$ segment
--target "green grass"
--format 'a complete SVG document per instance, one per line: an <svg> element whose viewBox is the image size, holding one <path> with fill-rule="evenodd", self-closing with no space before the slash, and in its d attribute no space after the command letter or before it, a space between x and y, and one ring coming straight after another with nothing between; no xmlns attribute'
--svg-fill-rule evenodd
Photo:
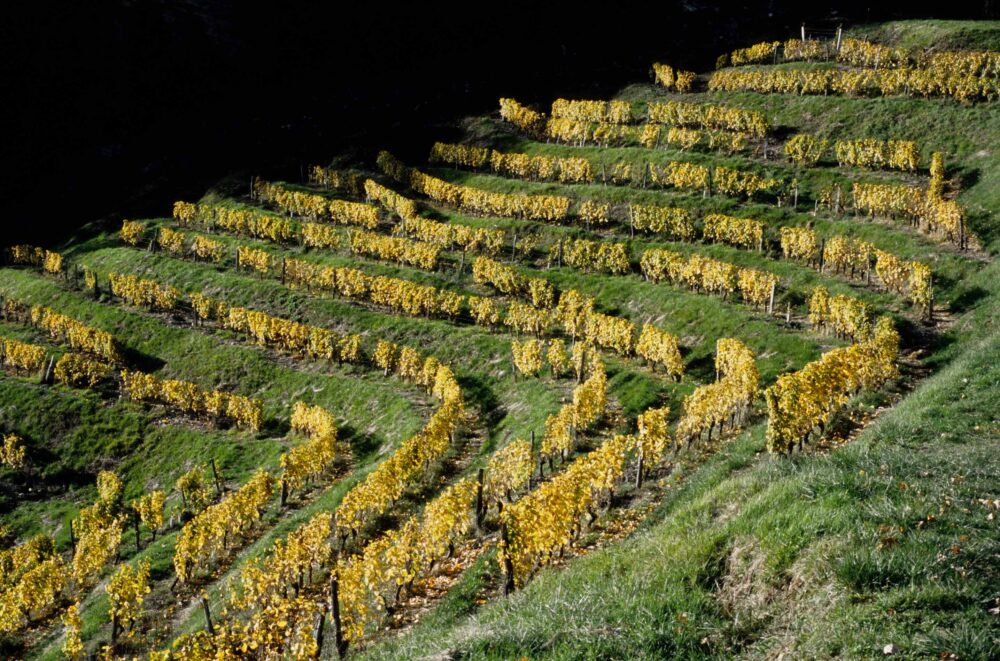
<svg viewBox="0 0 1000 661"><path fill-rule="evenodd" d="M899 47L912 48L957 49L986 49L993 50L1000 39L1000 21L916 20L894 21L883 25L862 26L850 31L852 35L856 33L872 40Z"/></svg>
<svg viewBox="0 0 1000 661"><path fill-rule="evenodd" d="M648 246L700 253L780 275L787 300L801 314L804 294L816 284L861 298L897 319L916 364L905 367L903 382L888 392L858 396L837 427L877 412L877 420L848 445L777 459L765 454L762 406L748 429L702 459L687 458L645 491L654 508L631 536L540 573L509 599L495 594L500 574L490 547L411 630L379 638L358 654L375 658L774 658L878 657L892 643L903 657L991 658L1000 644L998 604L1000 533L981 499L997 500L1000 469L1000 265L1000 230L993 217L1000 209L1000 112L993 103L965 106L945 100L699 94L673 95L641 83L622 90L621 96L641 103L673 97L757 108L771 119L780 137L802 130L828 136L917 139L924 156L941 149L984 252L964 255L898 225L807 212L808 192L798 212L764 203L630 187L523 182L447 168L425 169L450 180L505 192L549 192L614 201L677 205L762 219L772 242L780 225L812 225L824 235L840 233L863 238L902 257L927 261L934 269L937 297L950 313L928 326L899 297L793 262L724 246L669 242L616 227L598 230L470 216L423 203L439 220L538 233L544 245L569 236L628 242L633 261ZM332 409L355 455L351 469L280 511L272 505L256 538L236 553L225 569L204 584L215 613L224 606L226 581L313 513L334 511L343 494L424 423L435 405L421 390L367 367L331 365L279 355L212 326L197 328L181 315L151 314L104 296L97 300L54 279L22 269L2 269L0 294L55 308L114 334L128 348L131 366L264 399L266 424L260 435L215 428L166 410L118 400L113 386L92 391L40 385L36 376L0 375L0 429L24 436L32 468L26 473L0 469L0 521L19 537L46 531L68 550L67 520L95 498L94 475L111 468L124 479L127 499L171 485L189 466L214 459L232 488L260 466L274 470L285 447L289 407L297 398ZM66 247L66 257L99 273L134 273L269 313L362 336L367 347L382 338L417 348L452 365L473 414L458 472L469 475L509 440L541 432L544 420L570 397L571 380L510 378L510 333L447 320L404 317L288 287L273 279L123 246L113 235L94 232ZM669 404L676 420L685 394L714 377L712 358L717 337L739 337L753 348L765 384L842 343L731 301L643 281L637 273L615 277L547 266L542 249L513 263L518 271L594 297L599 310L666 329L680 337L688 375L677 385L635 361L606 356L613 414L599 435L633 430L635 417L649 406ZM810 191L835 181L886 180L922 185L927 174L870 173L831 166L800 170L750 154L727 156L662 149L571 147L526 140L489 117L463 122L469 141L534 154L585 156L595 162L689 160L799 178ZM153 640L203 628L200 609L180 610L169 592L176 524L136 554L130 531L122 546L122 559L150 558L154 577L147 637L128 653L141 653ZM352 256L346 250L318 251L214 235L231 248L240 243L333 266L349 266L467 294L496 295L456 269L458 255L448 252L434 273ZM1000 43L998 23L919 21L864 27L860 30L908 46L993 47ZM100 585L81 596L84 637L91 651L110 638L106 597ZM0 656L59 659L61 627L48 625L33 633L30 649L0 642ZM447 475L438 467L391 511L387 526L419 511ZM58 347L34 328L0 321L0 335ZM244 205L240 188L223 181L205 200Z"/></svg>
<svg viewBox="0 0 1000 661"><path fill-rule="evenodd" d="M965 259L907 232L882 225L819 218L816 227L863 236L896 253L932 261L941 294L955 313L955 323L921 357L934 373L850 444L825 455L773 460L762 454L762 429L755 426L670 490L637 535L555 570L545 570L520 593L479 608L472 599L449 605L406 636L387 638L366 652L372 659L443 655L453 658L690 658L713 657L870 658L892 643L903 658L933 658L951 652L962 658L991 658L1000 644L1000 626L994 612L1000 576L995 560L1000 541L994 519L978 499L997 499L998 461L995 448L1000 436L1000 337L996 263ZM841 137L907 137L948 153L949 175L962 186L961 201L970 207L970 221L990 256L1000 250L995 222L1000 115L989 103L966 107L947 101L770 96L747 94L696 94L682 97L761 109L781 128ZM996 25L920 22L885 27L910 45L997 46ZM557 190L624 201L653 199L650 192L578 187L503 185L475 175L474 183L508 191ZM598 155L581 149L519 141L507 145L531 153ZM648 100L666 96L646 84L625 89L625 98ZM808 218L753 209L751 216L798 224ZM481 141L493 131L471 121L475 138ZM683 196L659 193L660 198L684 205ZM627 158L630 149L604 158ZM490 581L470 571L469 580Z"/></svg>
<svg viewBox="0 0 1000 661"><path fill-rule="evenodd" d="M1000 460L993 449L1000 436L1000 334L994 329L987 337L970 343L970 350L881 417L858 441L826 456L803 455L781 461L761 456L762 429L758 426L731 443L665 498L640 532L626 541L573 562L562 570L546 570L514 597L485 606L466 618L458 604L403 639L388 639L371 650L371 658L412 658L413 653L496 659L518 656L562 658L762 657L782 651L797 658L866 657L878 655L886 644L896 644L907 658L954 652L962 658L989 658L1000 634L996 616L990 613L1000 573L994 559L1000 543L988 509L974 503L976 498L995 498ZM994 305L981 318L997 313Z"/></svg>

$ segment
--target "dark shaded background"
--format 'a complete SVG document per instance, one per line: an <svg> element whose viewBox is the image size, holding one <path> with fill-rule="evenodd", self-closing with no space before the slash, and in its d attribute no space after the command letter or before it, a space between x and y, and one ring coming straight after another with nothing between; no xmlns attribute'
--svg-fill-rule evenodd
<svg viewBox="0 0 1000 661"><path fill-rule="evenodd" d="M912 2L820 2L788 1L617 3L597 13L572 5L525 2L467 2L462 10L422 3L406 4L285 1L268 5L230 0L88 0L66 3L13 1L0 13L0 68L4 91L0 114L3 138L0 204L6 243L27 240L53 246L92 219L167 214L173 199L197 197L214 182L233 170L296 179L302 164L325 161L346 148L363 157L382 147L423 158L426 143L453 119L494 110L499 95L546 103L554 96L606 96L630 81L644 79L654 58L701 71L712 67L717 53L758 40L793 36L803 21L818 27L899 17L980 18L997 16L993 1L937 3L931 14Z"/></svg>

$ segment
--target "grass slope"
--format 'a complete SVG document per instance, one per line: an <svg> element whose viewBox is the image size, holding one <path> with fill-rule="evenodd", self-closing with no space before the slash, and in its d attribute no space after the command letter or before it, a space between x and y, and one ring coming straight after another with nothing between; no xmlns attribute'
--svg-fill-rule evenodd
<svg viewBox="0 0 1000 661"><path fill-rule="evenodd" d="M927 260L954 273L940 290L957 318L923 360L936 372L892 408L885 411L852 443L827 454L775 460L763 455L763 428L751 428L670 491L636 535L556 569L546 569L519 594L480 607L476 599L494 578L488 568L474 569L434 614L406 634L385 639L365 653L370 658L674 658L734 657L845 658L881 657L888 644L903 658L993 658L999 646L1000 534L997 524L1000 424L1000 267L993 260L1000 248L1000 227L994 219L1000 204L1000 112L993 103L966 107L946 101L739 94L696 94L683 97L760 109L782 129L851 137L906 137L949 152L949 175L960 181L972 224L989 256L984 260L957 258L919 237L880 225L831 222L836 231L863 232L887 248ZM999 48L998 24L931 22L879 25L879 33L908 44ZM534 153L584 153L588 151L508 138L503 147ZM636 85L623 91L622 97L646 101L666 96L649 85ZM492 120L471 122L473 140L495 140ZM487 184L491 178L463 173L455 177ZM638 199L646 193L614 191L613 195Z"/></svg>
<svg viewBox="0 0 1000 661"><path fill-rule="evenodd" d="M454 588L410 630L383 637L359 653L374 658L630 658L879 656L884 645L895 644L901 655L989 658L999 646L1000 534L989 502L999 498L1000 382L1000 228L993 217L1000 208L1000 112L994 103L968 107L942 100L801 97L698 93L680 97L756 108L771 118L780 137L802 130L835 137L905 137L948 154L948 174L959 186L984 252L963 255L900 226L811 214L724 198L622 187L537 184L446 168L426 168L445 179L510 192L554 191L576 197L683 206L761 218L771 232L788 223L861 237L906 258L931 262L939 301L948 312L936 329L926 327L899 297L794 263L722 246L679 244L637 235L629 244L633 260L648 246L695 252L778 273L788 289L785 300L801 308L805 291L818 284L864 299L897 319L922 365L908 365L905 376L931 371L914 391L866 395L855 402L857 415L878 417L848 446L778 460L765 455L762 419L701 462L688 462L654 484L655 507L630 537L542 572L511 598L494 598L499 570L490 549L468 568ZM20 538L45 530L68 548L67 520L94 499L94 474L107 467L122 475L128 499L153 488L167 489L191 464L215 459L231 487L240 484L258 467L275 468L285 446L289 407L297 398L332 409L355 454L352 471L281 511L269 509L261 533L204 586L217 613L223 605L225 580L313 513L334 510L345 492L424 422L433 406L422 391L371 369L294 360L254 346L230 332L196 327L174 315L150 314L104 296L98 301L32 271L0 270L0 294L47 305L116 334L141 368L265 399L266 425L259 435L214 429L156 408L115 400L114 393L39 386L35 378L0 375L0 429L22 434L29 447L30 474L0 469L0 521ZM499 446L535 431L570 397L571 380L510 378L511 334L448 321L405 317L285 287L279 281L124 246L110 233L100 233L66 247L67 257L99 273L132 273L292 319L409 345L452 366L475 417L459 471L470 475ZM635 416L649 406L669 404L677 418L683 395L714 377L712 361L716 337L740 337L756 352L764 385L842 342L715 297L646 282L636 274L614 277L548 266L538 253L516 261L517 270L594 297L599 310L654 324L681 337L688 376L679 384L666 382L643 365L607 356L613 422L602 434L633 429ZM664 150L577 148L526 140L489 117L465 122L470 141L533 154L582 155L602 164L620 160L692 160L798 177L810 186L853 179L922 182L926 176L855 172L825 166L798 172L781 162ZM199 611L175 607L169 591L175 525L136 554L130 538L122 546L123 558L150 557L158 617L148 638L170 637L203 627ZM928 21L867 26L862 30L909 45L1000 47L1000 25ZM434 272L378 263L341 251L308 251L308 260L407 279L463 293L496 295L455 269L455 254ZM535 232L547 240L572 236L627 241L627 227L595 231L505 219L474 218L428 204L441 220ZM110 638L106 597L100 585L82 598L83 634L91 652ZM30 649L0 646L0 655L59 658L60 627L33 632ZM435 474L394 508L389 524L417 510L448 475ZM646 102L671 96L648 84L623 89L621 97ZM2 322L0 335L52 345L32 328ZM300 256L304 250L215 235L222 243L261 246L277 256ZM206 200L228 199L240 192L224 182Z"/></svg>

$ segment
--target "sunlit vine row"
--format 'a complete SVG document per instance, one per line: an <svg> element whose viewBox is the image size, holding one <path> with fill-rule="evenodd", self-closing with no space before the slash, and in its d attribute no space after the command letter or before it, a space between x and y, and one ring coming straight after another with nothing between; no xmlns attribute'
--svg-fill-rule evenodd
<svg viewBox="0 0 1000 661"><path fill-rule="evenodd" d="M696 75L693 71L678 70L666 64L657 62L652 64L652 69L654 82L669 90L673 90L682 93L686 93L692 90Z"/></svg>
<svg viewBox="0 0 1000 661"><path fill-rule="evenodd" d="M582 239L568 239L555 244L551 249L559 251L563 260L568 264L576 268L614 274L622 274L627 273L632 269L626 244L620 243Z"/></svg>
<svg viewBox="0 0 1000 661"><path fill-rule="evenodd" d="M34 246L20 244L6 248L5 253L8 263L14 265L24 265L42 268L45 272L57 274L62 272L64 267L62 254L57 252Z"/></svg>
<svg viewBox="0 0 1000 661"><path fill-rule="evenodd" d="M925 312L929 311L933 298L931 269L925 264L917 261L903 260L888 252L881 250L875 250L875 272L887 289L907 298Z"/></svg>
<svg viewBox="0 0 1000 661"><path fill-rule="evenodd" d="M748 134L756 138L764 137L770 129L770 124L763 114L757 111L730 106L680 101L651 102L647 110L649 122L684 127L694 127L706 130L721 130Z"/></svg>
<svg viewBox="0 0 1000 661"><path fill-rule="evenodd" d="M803 133L798 133L785 142L783 149L785 154L793 163L809 167L815 166L826 154L829 144L827 139Z"/></svg>
<svg viewBox="0 0 1000 661"><path fill-rule="evenodd" d="M556 118L565 118L579 121L602 122L617 124L629 124L632 120L631 102L620 100L605 101L601 100L569 100L560 98L553 101L550 116Z"/></svg>
<svg viewBox="0 0 1000 661"><path fill-rule="evenodd" d="M447 449L464 415L464 398L451 369L432 356L422 360L414 350L406 347L398 350L398 358L395 362L395 371L402 379L421 384L440 401L440 405L420 432L403 442L397 450L344 496L336 511L336 531L342 536L357 535L363 527L385 512L400 497L411 482L423 475Z"/></svg>
<svg viewBox="0 0 1000 661"><path fill-rule="evenodd" d="M871 333L874 314L874 309L870 304L843 294L831 296L825 287L818 286L813 289L808 302L809 318L810 323L814 328L832 333L838 337L847 338L859 342L866 339Z"/></svg>
<svg viewBox="0 0 1000 661"><path fill-rule="evenodd" d="M878 140L877 139L838 140L834 145L834 149L837 160L840 165L849 165L872 169L887 168L913 172L919 165L919 152L915 142L900 140Z"/></svg>
<svg viewBox="0 0 1000 661"><path fill-rule="evenodd" d="M733 50L728 55L728 63L733 66L738 66L746 64L766 62L775 58L779 48L782 44L778 41L762 42L746 47Z"/></svg>
<svg viewBox="0 0 1000 661"><path fill-rule="evenodd" d="M112 294L122 299L130 305L161 311L168 311L175 308L180 297L180 291L170 285L162 285L152 280L140 278L130 274L120 274L113 272L109 272L108 277Z"/></svg>
<svg viewBox="0 0 1000 661"><path fill-rule="evenodd" d="M500 193L467 186L459 186L431 176L414 169L406 168L401 183L407 184L416 191L421 193L438 202L458 208L467 213L505 217L513 217L543 221L558 221L566 219L571 202L569 198L560 196ZM397 169L393 166L394 157L383 151L379 157L379 164L388 175Z"/></svg>
<svg viewBox="0 0 1000 661"><path fill-rule="evenodd" d="M608 495L623 474L627 454L635 447L635 437L617 436L601 444L599 448L576 460L564 471L558 474L515 503L504 508L501 515L502 537L500 548L500 561L509 575L508 580L516 586L523 585L538 567L548 564L566 549L583 529L581 520L585 514L592 514L597 502Z"/></svg>
<svg viewBox="0 0 1000 661"><path fill-rule="evenodd" d="M875 324L871 336L848 347L833 349L798 371L783 375L764 393L768 408L767 447L771 453L787 453L797 444L801 445L817 427L821 435L834 415L844 407L852 395L863 389L874 388L892 379L896 375L899 346L899 335L889 317L881 317Z"/></svg>
<svg viewBox="0 0 1000 661"><path fill-rule="evenodd" d="M366 178L363 174L351 170L314 165L309 172L309 183L331 189L343 190L353 197L358 198L364 194Z"/></svg>
<svg viewBox="0 0 1000 661"><path fill-rule="evenodd" d="M26 456L26 448L23 440L18 434L3 434L2 444L0 444L0 465L4 465L13 470L19 470L24 467ZM11 570L2 566L3 563L11 559L9 556L0 555L0 575L0 579L9 574ZM18 564L16 555L13 559L14 565ZM0 580L0 585L5 581Z"/></svg>
<svg viewBox="0 0 1000 661"><path fill-rule="evenodd" d="M44 330L53 338L69 345L74 350L94 355L113 364L121 363L121 347L110 333L89 326L75 319L44 306L36 305L30 309L30 317L32 324Z"/></svg>
<svg viewBox="0 0 1000 661"><path fill-rule="evenodd" d="M745 422L757 393L759 377L753 352L739 340L728 338L720 338L717 343L715 364L716 372L720 377L713 383L698 387L683 399L683 411L676 430L678 444L689 444L706 433L710 440L715 429L720 433L741 427Z"/></svg>
<svg viewBox="0 0 1000 661"><path fill-rule="evenodd" d="M310 218L316 220L329 220L338 224L360 226L366 229L374 229L378 224L379 216L377 207L362 203L336 199L329 199L321 195L293 190L282 184L264 181L258 177L254 180L253 189L254 197L264 202L272 203L290 215Z"/></svg>
<svg viewBox="0 0 1000 661"><path fill-rule="evenodd" d="M273 497L276 483L274 476L264 470L258 470L244 485L215 504L208 507L185 524L177 538L174 550L173 563L176 575L181 582L189 582L197 573L207 570L212 562L222 558L239 539L245 537L262 517L264 509Z"/></svg>
<svg viewBox="0 0 1000 661"><path fill-rule="evenodd" d="M535 462L530 441L517 439L494 453L487 464L483 486L484 507L488 508L492 504L496 504L501 511L504 504L512 502L514 494L528 484L535 468Z"/></svg>
<svg viewBox="0 0 1000 661"><path fill-rule="evenodd" d="M628 209L631 225L634 229L642 231L665 235L682 240L689 240L695 236L695 227L690 212L683 208L642 205L629 203Z"/></svg>
<svg viewBox="0 0 1000 661"><path fill-rule="evenodd" d="M134 401L165 404L190 414L207 416L214 419L228 419L241 428L254 432L259 431L262 421L262 401L217 390L208 390L188 381L169 379L162 379L154 375L125 369L121 371L122 386L125 396Z"/></svg>
<svg viewBox="0 0 1000 661"><path fill-rule="evenodd" d="M714 72L709 80L708 90L730 92L747 91L770 93L863 96L884 96L945 97L967 102L979 100L991 101L1000 97L1000 83L997 79L981 77L937 69L901 67L893 69L869 70L832 69L784 69L748 70L728 69Z"/></svg>
<svg viewBox="0 0 1000 661"><path fill-rule="evenodd" d="M555 292L553 286L546 279L525 277L512 268L497 261L481 255L473 263L473 275L475 282L490 285L502 293L509 295L517 295L529 297L533 306L541 308L551 307L554 303Z"/></svg>
<svg viewBox="0 0 1000 661"><path fill-rule="evenodd" d="M170 649L150 652L150 661L240 661L247 658L308 660L317 658L319 652L316 642L316 623L324 609L313 599L303 595L283 596L270 602L246 620L230 619L213 627L213 631L203 630L178 637Z"/></svg>
<svg viewBox="0 0 1000 661"><path fill-rule="evenodd" d="M191 236L183 232L166 227L160 227L155 238L155 243L157 247L171 255L182 257L190 255L202 260L218 263L224 262L226 251L225 244L220 241L200 235ZM132 245L138 245L132 242L133 238L130 234L138 224L131 221L124 221L130 225L123 225L120 235L125 243Z"/></svg>
<svg viewBox="0 0 1000 661"><path fill-rule="evenodd" d="M371 179L365 179L363 186L365 195L369 201L377 202L387 211L404 221L417 217L417 207L415 202Z"/></svg>
<svg viewBox="0 0 1000 661"><path fill-rule="evenodd" d="M279 462L282 469L281 480L287 492L295 491L308 481L319 477L331 468L342 450L337 442L337 430L331 413L320 406L310 406L300 401L295 401L291 417L291 427L293 432L305 433L308 437L305 442L295 446L281 455Z"/></svg>
<svg viewBox="0 0 1000 661"><path fill-rule="evenodd" d="M643 324L635 349L637 355L648 361L654 367L658 365L663 367L667 376L678 380L683 376L684 370L683 361L680 352L678 338L672 334L657 328L650 324Z"/></svg>
<svg viewBox="0 0 1000 661"><path fill-rule="evenodd" d="M851 38L845 38L837 55L839 61L861 67L878 68L891 68L913 66L935 70L950 76L975 76L989 78L1000 77L1000 53L993 51L959 50L940 50L908 49L900 47L892 47L869 41Z"/></svg>
<svg viewBox="0 0 1000 661"><path fill-rule="evenodd" d="M505 238L504 230L482 227L476 228L464 225L442 222L420 217L404 218L400 226L404 233L420 241L434 244L446 249L458 249L494 257L501 251Z"/></svg>
<svg viewBox="0 0 1000 661"><path fill-rule="evenodd" d="M474 503L477 491L476 480L462 479L446 489L426 506L420 516L408 519L404 524L367 544L361 553L338 561L336 569L343 635L348 643L357 643L370 636L399 597L402 590L412 585L415 579L430 568L433 563L442 558L475 526Z"/></svg>
<svg viewBox="0 0 1000 661"><path fill-rule="evenodd" d="M590 376L574 389L572 402L564 405L558 413L548 416L544 425L544 432L540 448L540 456L550 462L557 456L565 458L573 448L578 434L584 431L594 424L604 415L607 405L607 378L603 364L592 351L592 356L589 361Z"/></svg>
<svg viewBox="0 0 1000 661"><path fill-rule="evenodd" d="M277 243L288 243L301 241L302 232L301 223L286 217L256 209L247 209L215 204L199 204L176 201L173 207L173 218L183 226L197 225L211 232L217 227L227 232L258 239L263 239Z"/></svg>
<svg viewBox="0 0 1000 661"><path fill-rule="evenodd" d="M381 260L395 262L428 270L436 269L440 252L440 246L428 243L356 230L352 230L350 234L350 248L353 253L374 257Z"/></svg>
<svg viewBox="0 0 1000 661"><path fill-rule="evenodd" d="M0 338L0 364L21 372L37 373L45 367L48 354L46 347L30 343L23 342L10 338Z"/></svg>
<svg viewBox="0 0 1000 661"><path fill-rule="evenodd" d="M772 292L777 286L777 276L768 272L738 266L693 253L686 257L679 253L662 249L646 249L640 259L640 268L646 279L655 282L665 281L701 292L722 295L724 299L738 290L745 303L761 308L769 304Z"/></svg>
<svg viewBox="0 0 1000 661"><path fill-rule="evenodd" d="M707 214L703 220L703 234L705 239L747 249L762 249L763 242L764 222L747 218L741 218L720 214Z"/></svg>
<svg viewBox="0 0 1000 661"><path fill-rule="evenodd" d="M934 196L933 188L926 191L916 187L887 184L874 184L854 183L851 190L854 205L857 210L870 216L879 216L893 218L904 218L924 232L964 246L966 235L964 224L965 214L961 206L953 200L947 200Z"/></svg>
<svg viewBox="0 0 1000 661"><path fill-rule="evenodd" d="M546 119L544 114L538 112L530 109L511 98L500 98L499 102L501 118L517 126L529 134L540 134L544 132Z"/></svg>

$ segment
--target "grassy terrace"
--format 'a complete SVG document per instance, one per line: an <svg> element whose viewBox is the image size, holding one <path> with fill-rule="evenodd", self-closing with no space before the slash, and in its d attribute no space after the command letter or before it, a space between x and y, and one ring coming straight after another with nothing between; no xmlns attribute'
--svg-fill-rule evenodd
<svg viewBox="0 0 1000 661"><path fill-rule="evenodd" d="M724 332L737 337L741 323L756 329L768 323L764 314L744 305L668 286L643 282L640 276L631 276L624 282L600 274L586 273L570 268L545 268L545 259L529 260L527 268L515 261L515 269L527 276L541 277L550 281L561 291L575 289L595 297L600 310L630 318L638 325L649 319L679 335L691 338L686 344L696 351L714 352L714 332ZM382 264L360 257L348 256L346 249L338 252L326 250L304 252L296 248L278 248L270 244L212 235L230 245L247 245L266 250L276 257L305 255L309 262L333 266L352 265L368 273L392 276L465 294L495 295L491 288L474 283L470 274L472 257L468 257L464 273L458 274L459 258L446 253L439 271L429 272L414 268ZM784 328L775 321L771 333L783 345L783 353L790 353L793 357L810 355L810 345L836 343L833 339L798 332L792 328ZM707 253L756 266L767 262L762 257L722 246L712 246ZM835 291L851 291L850 287L832 277L821 280ZM561 235L570 228L545 227L537 225L532 228ZM808 279L813 272L788 262L778 266L793 270L800 269ZM682 251L693 250L685 244L648 244L665 245ZM480 219L466 219L470 225L490 222ZM484 334L484 329L472 328L468 332ZM771 351L767 346L760 346L761 353ZM700 346L705 336L710 340L704 347Z"/></svg>
<svg viewBox="0 0 1000 661"><path fill-rule="evenodd" d="M632 538L542 574L516 596L477 606L496 579L489 567L477 568L431 616L408 633L382 641L368 652L370 658L409 658L416 654L502 659L516 656L563 658L763 657L783 653L799 658L874 657L892 643L905 658L936 657L947 652L962 658L990 658L1000 641L995 599L1000 578L995 561L1000 539L988 499L997 497L998 459L994 449L1000 437L1000 336L996 254L1000 247L997 227L1000 115L992 103L966 107L944 100L771 96L748 94L690 94L679 98L757 108L785 132L808 131L831 137L905 137L948 153L949 176L958 182L985 255L963 256L908 231L883 224L797 214L760 205L743 206L729 200L609 187L535 185L445 169L433 172L458 182L511 192L552 191L619 201L659 201L762 218L771 226L812 222L819 230L861 236L904 257L928 261L934 269L938 294L954 315L923 352L923 365L933 372L898 404L885 411L851 444L824 455L777 461L762 456L763 428L754 426L673 488ZM532 143L497 130L493 119L468 122L472 141L527 153L582 154L614 161L632 154L669 160L672 155L635 149L603 150ZM903 43L929 43L922 36L997 49L997 23L966 35L967 24L921 22L880 28ZM646 84L623 89L621 97L639 101L673 96Z"/></svg>
<svg viewBox="0 0 1000 661"><path fill-rule="evenodd" d="M936 241L909 228L904 221L891 221L887 219L858 219L846 212L837 217L825 210L813 215L811 204L800 203L798 211L760 202L746 202L717 195L705 199L701 194L667 189L642 189L626 186L595 184L566 184L520 181L483 173L471 172L442 167L425 168L428 173L452 182L499 192L514 192L562 195L581 200L590 199L618 204L631 203L681 207L695 212L696 216L712 213L724 213L762 220L769 230L768 238L776 243L780 226L812 226L823 236L839 234L860 238L908 259L921 259L933 262L936 269L956 278L964 277L965 271L952 272L956 262L976 262L975 255L958 253L953 247ZM570 155L576 151L599 148L571 147L524 141L521 151L533 154L551 154L556 147L560 155ZM849 203L849 189L845 194L845 205ZM974 264L966 264L964 268L974 268ZM607 148L600 151L612 151L617 148ZM618 148L627 153L628 148Z"/></svg>
<svg viewBox="0 0 1000 661"><path fill-rule="evenodd" d="M532 154L584 156L594 162L685 160L738 167L804 182L798 210L730 198L633 187L529 182L419 163L408 164L450 181L503 192L564 194L575 198L678 206L762 219L772 246L762 254L720 245L672 242L614 225L599 229L465 215L423 200L421 210L438 220L539 234L541 247L511 260L509 242L500 258L524 274L594 297L599 311L653 324L680 337L687 374L682 383L669 382L643 364L605 352L612 412L583 441L583 452L614 433L634 431L636 415L652 406L670 405L675 422L685 394L715 378L712 360L718 337L739 337L755 351L764 386L844 342L812 332L804 322L804 296L816 284L866 300L897 319L907 355L900 380L881 392L862 394L833 425L836 442L782 459L766 455L761 401L744 432L671 459L640 491L625 485L581 540L587 551L542 570L522 590L503 598L492 533L477 538L482 553L441 600L429 602L412 627L384 634L350 654L377 659L448 658L784 658L873 657L893 643L902 657L991 658L1000 644L998 492L1000 424L1000 228L1000 110L994 102L966 106L942 100L669 93L645 83L624 88L619 96L640 103L673 98L760 109L776 128L771 148L800 130L835 139L868 137L916 139L926 162L931 150L941 150L982 249L964 254L896 223L812 212L811 192L834 181L893 181L926 186L926 171L908 174L841 169L829 162L804 170L751 153L730 156L663 149L574 147L529 140L492 117L470 118L462 123L468 142ZM225 604L227 580L314 513L334 511L345 493L424 424L437 403L421 389L373 368L302 360L258 347L239 334L191 323L191 315L153 313L128 306L107 294L107 272L130 273L276 315L362 336L367 347L384 338L437 357L453 368L472 415L457 445L379 524L384 530L416 512L446 484L483 466L492 452L514 439L542 433L544 420L571 397L573 379L510 378L512 333L456 321L399 316L369 305L284 286L278 279L124 246L111 231L61 247L67 258L98 273L104 293L96 300L61 280L26 269L0 269L0 295L43 304L110 332L129 350L128 366L264 399L265 425L259 435L218 428L160 407L125 402L111 384L95 390L40 385L36 376L0 375L0 431L19 433L27 443L30 473L0 468L0 521L19 538L45 531L69 550L68 520L95 498L94 476L110 468L124 480L126 501L158 487L169 493L179 474L214 458L228 487L235 488L260 467L276 470L286 448L290 405L300 399L333 411L354 458L336 477L295 494L286 510L271 504L257 535L198 586L171 593L177 521L137 552L130 530L121 547L122 559L150 558L153 570L144 634L127 652L138 654L205 626L195 595L204 588L216 614ZM928 324L899 296L780 257L773 248L778 226L808 224L822 235L845 234L932 266L939 315ZM701 254L778 274L781 283L774 316L739 303L641 279L636 260L651 246ZM435 272L382 263L340 250L309 250L212 233L232 253L239 244L331 266L347 266L467 294L503 298L471 279L471 254L459 274L460 255L446 250ZM614 277L546 264L545 247L563 237L628 242L634 272ZM865 27L885 41L1000 48L1000 25L926 21ZM16 642L0 642L0 656L59 659L63 628L51 619ZM81 597L84 639L92 652L110 639L106 594L101 583ZM2 320L0 336L58 346L35 328ZM245 186L226 181L203 200L247 206ZM302 183L290 188L340 197ZM148 226L177 227L171 219L156 218ZM168 516L180 508L175 492L168 499ZM328 630L324 658L336 657ZM777 313L792 304L792 323Z"/></svg>

